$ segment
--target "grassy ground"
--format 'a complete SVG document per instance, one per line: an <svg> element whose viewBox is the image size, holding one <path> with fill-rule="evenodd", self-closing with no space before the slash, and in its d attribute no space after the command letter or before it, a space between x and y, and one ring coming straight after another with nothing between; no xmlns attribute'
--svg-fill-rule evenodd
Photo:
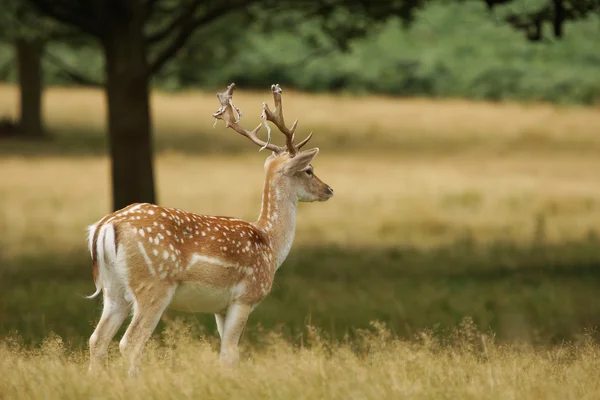
<svg viewBox="0 0 600 400"><path fill-rule="evenodd" d="M600 150L600 114L597 108L559 107L548 105L521 105L505 103L472 102L460 100L394 99L383 97L367 96L359 98L345 96L313 95L293 92L284 88L284 100L285 114L289 121L299 117L298 136L302 136L312 130L316 134L311 142L329 152L336 150L376 152L386 149L396 155L423 153L453 154L457 152L527 153L531 151L568 151L587 152ZM160 93L153 96L152 105L157 149L162 152L171 150L194 154L243 152L253 148L236 134L223 130L222 123L214 130L211 114L217 110L218 102L214 92L206 93L191 92L174 95ZM46 121L56 140L45 144L4 141L0 147L0 153L41 154L102 154L105 149L106 114L104 97L96 90L54 88L46 91L44 98ZM236 91L234 102L244 113L243 122L249 129L258 125L262 102L272 103L269 88L259 93ZM17 93L14 87L0 85L0 117L17 115Z"/></svg>
<svg viewBox="0 0 600 400"><path fill-rule="evenodd" d="M46 94L46 119L55 139L40 143L7 140L0 142L0 341L0 393L37 398L50 389L59 398L161 396L262 397L373 397L407 395L417 398L565 398L597 395L598 352L594 329L600 317L600 303L594 302L600 282L600 250L596 231L600 225L600 187L596 178L600 165L600 111L596 109L418 100L360 99L285 93L287 119L300 117L301 132L315 130L314 144L322 149L315 162L315 172L335 189L335 197L327 203L300 206L296 240L292 253L278 274L272 293L252 315L244 339L247 360L236 378L213 367L215 328L212 315L169 314L192 326L194 342L179 337L177 346L155 345L150 352L156 368L139 380L106 383L123 371L113 369L94 381L83 378L85 344L100 313L100 302L80 297L93 291L84 228L109 210L108 159L104 156L103 103L98 91L53 89ZM264 156L237 134L220 126L213 130L210 114L217 109L214 94L192 93L178 96L157 95L153 100L159 154L156 162L159 203L205 214L232 215L252 220L258 215ZM495 337L483 354L479 338L476 352L455 341L440 349L415 339L426 328L435 340L446 340L466 316ZM372 321L383 321L400 340L370 338L371 354L355 348ZM239 93L236 100L253 127L266 94ZM306 325L320 328L329 349L298 349L306 340ZM12 115L16 101L12 87L0 87L0 114ZM28 350L13 350L7 338L18 335ZM355 351L333 342L347 337ZM173 326L162 322L156 340ZM63 349L47 336L52 332L61 338ZM275 331L281 336L275 343L263 343ZM27 391L24 387L25 377L35 384ZM29 347L46 341L42 351ZM565 340L585 345L559 345Z"/></svg>
<svg viewBox="0 0 600 400"><path fill-rule="evenodd" d="M214 341L195 337L183 324L173 324L161 337L150 342L145 353L146 368L140 376L126 379L123 361L113 356L110 360L112 367L95 376L87 376L85 354L67 351L59 337L48 337L39 350L27 350L12 342L0 346L0 392L7 398L31 399L36 398L55 399L92 398L163 399L198 398L225 399L237 398L250 399L370 399L393 398L430 399L545 399L596 398L600 395L600 386L597 378L600 367L600 349L588 339L577 345L566 345L543 349L526 346L505 346L496 344L491 336L481 334L467 322L451 334L452 342L442 343L426 333L411 341L398 340L380 326L363 332L360 339L351 344L346 342L336 343L321 338L312 330L308 330L303 347L293 347L275 333L264 334L261 345L250 348L244 345L242 365L234 371L219 367Z"/></svg>

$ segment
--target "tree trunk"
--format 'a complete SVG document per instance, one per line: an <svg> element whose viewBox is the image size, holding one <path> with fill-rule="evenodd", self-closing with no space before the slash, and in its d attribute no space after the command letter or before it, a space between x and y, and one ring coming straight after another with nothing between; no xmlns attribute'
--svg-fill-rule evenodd
<svg viewBox="0 0 600 400"><path fill-rule="evenodd" d="M563 26L565 18L565 10L563 0L554 0L554 9L553 28L554 34L556 38L562 38L563 34Z"/></svg>
<svg viewBox="0 0 600 400"><path fill-rule="evenodd" d="M32 138L40 138L44 136L44 131L42 119L42 77L41 62L44 44L42 40L36 40L16 39L15 44L20 92L20 112L18 125L20 134L25 137Z"/></svg>
<svg viewBox="0 0 600 400"><path fill-rule="evenodd" d="M142 31L143 13L138 0L112 2L113 6L118 9L110 13L111 17L106 22L105 34L102 41L105 53L106 92L107 98L109 139L112 173L113 211L136 202L146 202L155 203L152 132L149 99L149 77L146 50Z"/></svg>

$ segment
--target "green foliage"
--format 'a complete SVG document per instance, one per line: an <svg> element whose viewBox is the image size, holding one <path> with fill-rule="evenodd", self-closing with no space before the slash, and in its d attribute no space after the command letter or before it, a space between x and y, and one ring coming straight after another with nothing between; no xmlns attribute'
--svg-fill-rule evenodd
<svg viewBox="0 0 600 400"><path fill-rule="evenodd" d="M263 88L275 82L306 91L317 92L345 91L355 93L378 93L402 96L460 97L489 100L546 101L561 103L595 104L600 100L600 54L597 43L600 23L600 16L592 15L580 21L566 23L564 38L533 43L504 21L505 10L499 9L490 13L482 1L446 2L433 4L418 12L411 26L406 30L401 20L393 19L372 29L366 38L353 40L346 51L340 50L339 39L327 34L319 18L303 20L293 14L280 16L280 23L266 29L261 22L248 26L245 16L233 14L204 27L193 36L187 47L156 76L153 82L156 87L165 90L180 90L196 86L212 90L220 87L226 82L235 81L241 87ZM84 75L100 80L102 74L102 61L99 49L85 46L76 49L71 46L55 44L47 50ZM55 64L49 62L46 71L46 83L62 85L70 83ZM0 47L0 65L6 65L11 53ZM9 67L0 79L15 79ZM527 11L538 2L526 2ZM517 4L511 4L513 12Z"/></svg>
<svg viewBox="0 0 600 400"><path fill-rule="evenodd" d="M55 33L55 31L64 30L57 23L45 18L35 15L32 8L27 2L20 0L3 0L0 6L0 23L2 27L0 31L0 40L12 40L16 38L23 39L31 39L45 37L51 32Z"/></svg>
<svg viewBox="0 0 600 400"><path fill-rule="evenodd" d="M263 87L274 80L308 91L331 91L340 89L357 93L372 92L406 96L462 97L492 100L512 99L516 100L591 103L596 102L600 96L600 73L596 67L600 58L594 38L598 34L598 17L567 25L568 32L564 40L551 43L532 43L525 40L522 34L489 15L481 3L431 6L417 15L415 23L408 31L404 31L399 21L393 19L374 35L354 42L350 53L341 53L328 44L326 37L321 37L325 51L317 57L308 58L309 51L295 34L281 34L270 37L253 34L248 36L248 50L239 52L234 60L214 77L213 83L244 78L245 83Z"/></svg>

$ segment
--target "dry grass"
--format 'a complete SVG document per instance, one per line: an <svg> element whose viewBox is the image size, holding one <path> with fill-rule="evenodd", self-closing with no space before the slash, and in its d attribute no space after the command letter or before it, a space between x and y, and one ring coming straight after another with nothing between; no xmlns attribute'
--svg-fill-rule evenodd
<svg viewBox="0 0 600 400"><path fill-rule="evenodd" d="M316 173L336 190L336 196L326 203L304 204L300 208L296 244L336 244L341 246L406 245L424 248L446 244L467 235L481 243L508 239L526 244L534 238L536 219L541 215L545 218L544 239L553 242L578 239L600 226L600 188L597 184L598 158L555 157L551 159L517 156L488 159L481 157L443 157L433 160L334 154L329 156L325 151L315 161ZM0 245L4 257L12 258L27 253L70 253L85 248L84 227L101 217L109 208L108 162L105 158L30 158L4 157L0 161L3 176L0 182ZM191 157L172 154L159 157L157 163L158 185L161 204L213 215L231 215L253 220L258 214L262 181L263 155L210 157Z"/></svg>
<svg viewBox="0 0 600 400"><path fill-rule="evenodd" d="M600 349L589 341L577 346L563 346L545 350L528 347L495 345L490 337L467 328L459 331L453 346L441 345L425 334L417 341L408 342L394 339L378 324L376 329L364 335L361 340L350 344L332 344L313 335L309 346L293 347L273 334L267 335L261 348L246 349L241 365L233 371L219 366L214 344L203 340L191 340L188 332L179 328L166 330L162 346L156 340L149 344L145 357L145 368L140 376L127 378L122 360L114 352L110 368L95 376L87 376L85 356L65 350L60 338L49 337L40 350L25 350L13 344L0 345L0 392L4 398L34 399L80 399L98 398L161 399L199 398L222 399L370 399L393 398L438 399L591 399L600 396L600 384L597 377L600 366Z"/></svg>
<svg viewBox="0 0 600 400"><path fill-rule="evenodd" d="M313 141L323 149L316 162L317 173L336 190L336 196L326 204L302 206L296 243L332 243L344 246L386 244L398 244L422 247L436 246L468 235L480 241L508 239L525 242L532 239L537 217L544 216L544 233L549 241L577 239L600 225L600 192L595 171L600 169L600 135L600 111L588 108L562 108L546 105L489 104L458 101L403 100L374 97L357 98L287 93L286 112L289 118L300 115L305 129L321 127ZM108 162L105 157L19 157L13 152L0 158L0 248L4 257L16 257L23 253L47 251L66 252L81 248L84 226L102 216L109 208ZM206 214L234 215L253 220L259 209L264 154L196 156L166 151L157 158L158 191L160 203ZM157 135L167 141L177 141L169 131L195 142L196 133L212 129L211 113L217 103L214 95L195 92L176 95L153 94ZM52 88L45 93L45 109L49 126L56 130L81 129L80 135L90 135L89 130L104 129L104 102L99 90ZM267 91L259 94L240 91L235 97L249 119L255 118L262 100L270 101ZM254 146L222 126L209 134L198 134L200 143L209 136L253 152ZM373 152L340 151L335 137L360 142L364 136L377 145ZM0 113L15 114L16 92L12 86L0 86ZM393 141L404 141L408 149L425 149L411 153L394 146ZM47 232L53 232L52 240L47 240Z"/></svg>
<svg viewBox="0 0 600 400"><path fill-rule="evenodd" d="M339 148L366 148L375 150L383 148L414 151L426 148L435 148L441 151L455 151L463 147L479 149L483 147L512 152L533 150L540 147L574 148L578 151L600 148L600 109L578 107L568 108L541 104L527 105L475 102L459 100L395 99L374 96L354 97L327 95L312 95L286 90L285 95L285 109L288 119L300 118L299 134L315 131L314 144L327 147L329 151ZM200 150L247 149L248 145L236 135L223 129L213 130L211 114L216 111L218 103L214 94L195 91L181 94L155 93L152 97L152 109L157 140L162 149L184 141L180 148L192 147ZM59 135L66 129L75 133L73 139L80 140L82 133L94 132L98 135L105 131L106 111L104 95L99 90L83 89L50 88L44 94L45 114L48 127ZM262 101L273 102L266 87L261 93L236 91L235 103L245 113L244 121L251 128L258 124ZM17 90L11 86L0 86L0 116L15 116L17 108Z"/></svg>

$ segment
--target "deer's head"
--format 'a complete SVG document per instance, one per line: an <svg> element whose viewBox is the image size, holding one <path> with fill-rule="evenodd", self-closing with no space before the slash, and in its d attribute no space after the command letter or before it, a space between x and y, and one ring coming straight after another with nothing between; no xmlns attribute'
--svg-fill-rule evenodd
<svg viewBox="0 0 600 400"><path fill-rule="evenodd" d="M314 169L311 163L320 150L317 147L312 149L298 152L293 158L287 152L279 155L274 154L267 158L265 165L265 170L267 177L276 181L278 186L292 192L300 202L326 201L333 196L333 189L316 176Z"/></svg>
<svg viewBox="0 0 600 400"><path fill-rule="evenodd" d="M281 97L282 91L278 84L271 86L275 104L275 110L271 111L266 103L263 103L263 110L262 114L263 122L251 131L242 128L239 123L242 113L232 102L232 95L236 84L232 83L225 92L216 94L222 106L213 115L216 119L223 119L227 127L231 128L249 139L263 150L268 149L272 151L272 155L268 157L265 163L265 171L268 179L275 180L278 187L296 196L297 200L305 202L325 201L333 196L333 189L318 178L315 174L311 163L319 152L318 148L307 150L300 150L312 138L312 132L300 143L294 145L294 133L297 127L298 119L294 122L291 128L286 128L283 116ZM273 122L286 138L286 146L282 147L270 143L270 135L271 131L267 121ZM268 133L267 143L263 141L256 136L262 125L266 126Z"/></svg>

